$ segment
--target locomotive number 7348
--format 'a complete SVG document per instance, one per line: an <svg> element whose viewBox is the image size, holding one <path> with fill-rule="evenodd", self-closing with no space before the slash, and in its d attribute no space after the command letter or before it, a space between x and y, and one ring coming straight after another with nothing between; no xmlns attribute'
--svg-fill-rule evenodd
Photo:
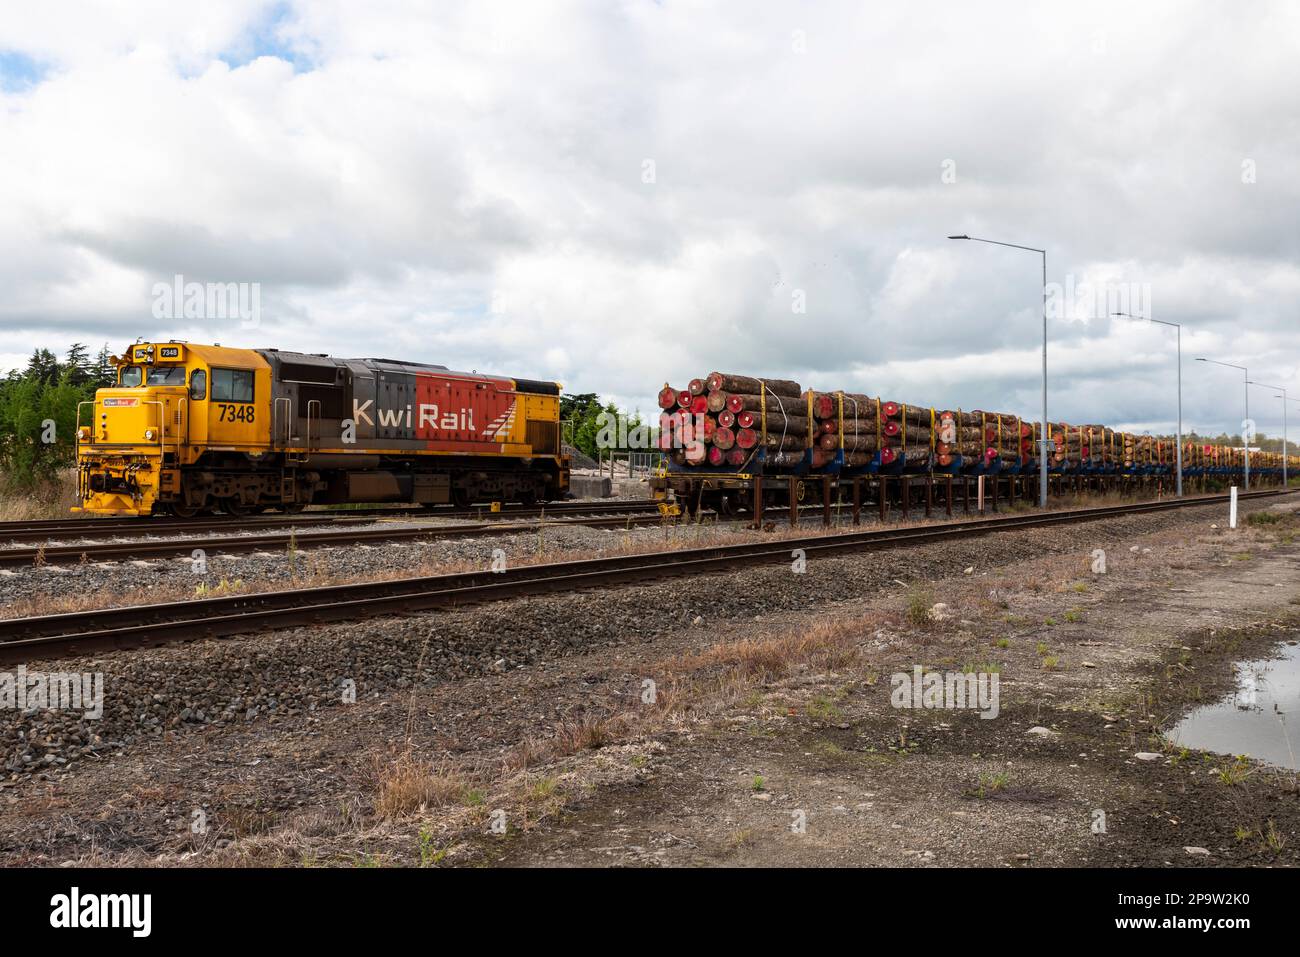
<svg viewBox="0 0 1300 957"><path fill-rule="evenodd" d="M252 423L254 419L254 406L250 404L227 404L221 403L219 407L219 421Z"/></svg>

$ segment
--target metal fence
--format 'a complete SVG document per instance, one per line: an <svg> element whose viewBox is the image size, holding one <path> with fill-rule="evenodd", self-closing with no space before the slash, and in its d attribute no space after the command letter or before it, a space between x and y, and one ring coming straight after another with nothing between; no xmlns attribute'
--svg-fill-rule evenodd
<svg viewBox="0 0 1300 957"><path fill-rule="evenodd" d="M627 451L599 450L599 469L602 474L608 474L611 479L621 475L631 478L644 477L658 469L664 464L665 454L658 451Z"/></svg>

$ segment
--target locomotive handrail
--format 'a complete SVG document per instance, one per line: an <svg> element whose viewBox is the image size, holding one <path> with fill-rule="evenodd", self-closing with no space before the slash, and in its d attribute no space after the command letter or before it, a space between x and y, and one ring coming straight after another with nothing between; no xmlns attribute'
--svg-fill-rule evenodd
<svg viewBox="0 0 1300 957"><path fill-rule="evenodd" d="M80 417L81 407L87 404L94 405L95 400L83 400L79 402L76 407L76 411L74 432L75 442L74 449L79 460L79 450L81 442L80 437ZM91 433L91 439L90 444L94 445L93 431L94 427L92 414Z"/></svg>
<svg viewBox="0 0 1300 957"><path fill-rule="evenodd" d="M309 451L312 447L312 408L314 404L317 408L318 429L319 424L321 404L319 400L311 399L307 404L306 427L306 447Z"/></svg>
<svg viewBox="0 0 1300 957"><path fill-rule="evenodd" d="M159 439L160 457L165 454L166 432L166 409L163 400L147 400L142 404L157 405L159 408L159 414L158 421L160 432Z"/></svg>
<svg viewBox="0 0 1300 957"><path fill-rule="evenodd" d="M189 436L188 403L189 397L188 394L179 397L176 410L179 418L176 441L177 443L175 464L179 465L182 457L182 435L179 426L183 423L185 444L188 444Z"/></svg>
<svg viewBox="0 0 1300 957"><path fill-rule="evenodd" d="M278 423L280 416L279 410L281 402L287 406L287 412L285 416L285 431L283 445L287 448L291 446L292 442L292 402L290 398L281 396L275 399L274 406L273 422Z"/></svg>

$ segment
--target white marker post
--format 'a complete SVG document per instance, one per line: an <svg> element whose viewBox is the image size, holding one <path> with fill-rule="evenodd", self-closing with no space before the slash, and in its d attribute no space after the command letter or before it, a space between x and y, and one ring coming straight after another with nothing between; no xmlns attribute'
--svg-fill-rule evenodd
<svg viewBox="0 0 1300 957"><path fill-rule="evenodd" d="M983 515L985 510L984 507L984 496L985 476L979 475L977 483L978 509L979 514Z"/></svg>
<svg viewBox="0 0 1300 957"><path fill-rule="evenodd" d="M1229 527L1233 529L1237 528L1238 502L1238 487L1233 485L1230 489L1230 506Z"/></svg>

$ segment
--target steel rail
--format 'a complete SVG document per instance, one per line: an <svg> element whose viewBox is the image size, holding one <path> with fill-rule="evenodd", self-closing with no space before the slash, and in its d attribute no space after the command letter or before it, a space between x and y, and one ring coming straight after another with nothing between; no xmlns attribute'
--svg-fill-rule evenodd
<svg viewBox="0 0 1300 957"><path fill-rule="evenodd" d="M457 508L375 508L298 513L294 515L244 516L219 516L181 520L170 518L145 517L129 519L99 518L82 518L8 522L0 523L0 542L11 542L56 540L60 537L81 538L114 535L161 535L210 530L237 531L247 529L357 523L385 518L421 518L470 517L480 519L531 518L554 514L603 514L632 512L657 508L658 503L653 500L610 502L558 502L542 506L506 506L496 513L485 507Z"/></svg>
<svg viewBox="0 0 1300 957"><path fill-rule="evenodd" d="M628 512L621 514L570 517L520 524L504 520L477 524L448 525L384 526L336 531L299 531L295 529L270 535L230 535L99 542L0 549L0 567L111 561L188 557L196 550L218 554L235 554L291 547L304 550L324 547L358 545L374 542L411 542L530 533L562 527L614 527L642 525L663 518L656 512Z"/></svg>

